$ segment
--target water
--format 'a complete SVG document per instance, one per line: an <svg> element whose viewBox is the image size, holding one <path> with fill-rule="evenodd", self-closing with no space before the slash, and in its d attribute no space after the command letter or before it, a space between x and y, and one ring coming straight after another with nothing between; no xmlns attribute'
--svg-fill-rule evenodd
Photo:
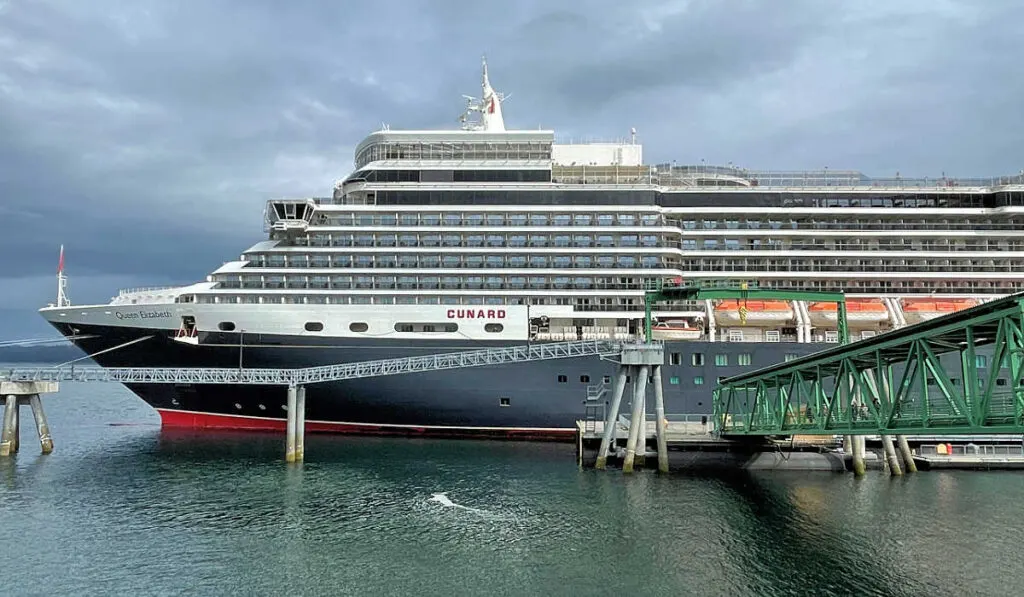
<svg viewBox="0 0 1024 597"><path fill-rule="evenodd" d="M23 423L23 449L15 460L0 460L0 538L4 591L7 595L401 595L863 595L908 596L1024 594L1024 551L1020 538L1024 474L931 472L894 481L873 471L864 479L821 473L662 477L576 470L572 445L323 437L307 436L307 463L296 468L283 463L283 437L263 434L198 435L160 432L157 415L120 386L66 384L60 395L45 398L57 449L44 457Z"/></svg>

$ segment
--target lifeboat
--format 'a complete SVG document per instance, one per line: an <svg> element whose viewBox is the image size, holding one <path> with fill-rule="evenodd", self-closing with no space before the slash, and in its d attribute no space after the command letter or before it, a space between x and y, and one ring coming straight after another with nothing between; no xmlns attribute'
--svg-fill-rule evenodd
<svg viewBox="0 0 1024 597"><path fill-rule="evenodd" d="M972 299L943 299L930 298L926 299L901 299L902 310L908 323L918 323L979 305L979 301Z"/></svg>
<svg viewBox="0 0 1024 597"><path fill-rule="evenodd" d="M889 313L881 299L849 299L846 301L847 319L848 325L865 324L877 324L889 320ZM822 327L833 327L837 325L837 315L838 305L833 302L816 302L809 304L808 309L812 325Z"/></svg>
<svg viewBox="0 0 1024 597"><path fill-rule="evenodd" d="M721 301L714 307L714 313L717 322L721 324L759 326L769 326L776 325L790 321L794 319L793 307L787 301L777 300L756 300L730 299ZM741 309L746 310L741 317Z"/></svg>
<svg viewBox="0 0 1024 597"><path fill-rule="evenodd" d="M686 321L662 321L652 326L652 335L654 339L669 340L695 340L700 339L703 333L702 329L694 326Z"/></svg>

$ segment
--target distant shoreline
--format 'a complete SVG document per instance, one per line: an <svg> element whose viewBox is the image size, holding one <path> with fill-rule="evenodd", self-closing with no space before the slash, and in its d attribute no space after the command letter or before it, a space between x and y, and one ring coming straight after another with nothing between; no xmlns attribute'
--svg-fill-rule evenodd
<svg viewBox="0 0 1024 597"><path fill-rule="evenodd" d="M17 346L0 348L0 363L23 363L27 362L38 363L61 363L86 356L82 350L72 345L52 346L31 347Z"/></svg>

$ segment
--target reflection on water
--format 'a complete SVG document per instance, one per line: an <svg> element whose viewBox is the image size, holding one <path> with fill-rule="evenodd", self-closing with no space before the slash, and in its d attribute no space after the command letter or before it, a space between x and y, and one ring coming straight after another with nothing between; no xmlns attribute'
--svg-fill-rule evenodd
<svg viewBox="0 0 1024 597"><path fill-rule="evenodd" d="M1024 494L1024 476L1011 473L926 473L894 480L873 473L864 479L817 473L741 473L663 477L577 470L569 445L307 436L307 463L288 467L283 461L283 437L273 434L161 432L152 413L126 392L70 386L47 403L58 451L43 458L25 430L23 453L0 464L0 541L5 547L5 581L13 594L336 594L597 595L602 594L813 595L915 595L1024 594L1019 497Z"/></svg>

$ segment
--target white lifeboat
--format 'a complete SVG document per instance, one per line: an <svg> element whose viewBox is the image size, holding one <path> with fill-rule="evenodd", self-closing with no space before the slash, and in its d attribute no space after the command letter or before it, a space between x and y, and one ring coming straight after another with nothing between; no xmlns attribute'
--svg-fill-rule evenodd
<svg viewBox="0 0 1024 597"><path fill-rule="evenodd" d="M730 299L721 301L714 307L714 315L718 323L722 324L756 326L773 326L785 323L794 319L794 311L789 302L781 300L758 300Z"/></svg>
<svg viewBox="0 0 1024 597"><path fill-rule="evenodd" d="M694 326L687 321L683 320L671 320L669 321L661 321L652 326L652 335L654 339L669 340L695 340L700 339L703 333L702 329Z"/></svg>

